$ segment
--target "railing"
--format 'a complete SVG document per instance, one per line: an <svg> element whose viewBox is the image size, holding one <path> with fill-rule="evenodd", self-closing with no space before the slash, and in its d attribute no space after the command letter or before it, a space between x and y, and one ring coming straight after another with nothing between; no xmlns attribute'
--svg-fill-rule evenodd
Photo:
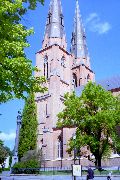
<svg viewBox="0 0 120 180"><path fill-rule="evenodd" d="M68 171L66 170L71 171L72 171L72 167L61 167L63 168L59 167L42 167L41 166L40 171Z"/></svg>

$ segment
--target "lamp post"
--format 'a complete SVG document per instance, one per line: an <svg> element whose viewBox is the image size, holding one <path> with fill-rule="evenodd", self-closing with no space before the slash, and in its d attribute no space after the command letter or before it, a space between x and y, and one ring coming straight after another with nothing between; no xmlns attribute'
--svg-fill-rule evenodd
<svg viewBox="0 0 120 180"><path fill-rule="evenodd" d="M75 165L76 156L76 152L75 143L76 135L74 133L73 137L74 143L74 163Z"/></svg>
<svg viewBox="0 0 120 180"><path fill-rule="evenodd" d="M76 157L76 153L75 142L76 136L77 135L73 134L74 146L74 166L75 164ZM73 179L76 180L76 176L73 176Z"/></svg>
<svg viewBox="0 0 120 180"><path fill-rule="evenodd" d="M22 121L22 116L20 111L18 111L17 122L16 136L15 141L14 154L12 158L12 166L16 163L18 162L18 151L19 139L19 135Z"/></svg>
<svg viewBox="0 0 120 180"><path fill-rule="evenodd" d="M44 155L44 173L45 171L45 153Z"/></svg>
<svg viewBox="0 0 120 180"><path fill-rule="evenodd" d="M63 152L63 129L62 127L61 133L61 137L60 150L61 162L61 170L62 168L62 164Z"/></svg>
<svg viewBox="0 0 120 180"><path fill-rule="evenodd" d="M76 176L82 176L81 172L82 174L82 170L80 164L80 155L79 158L79 165L75 163L76 159L76 154L81 153L76 149L75 144L76 136L74 133L72 137L73 139L74 144L73 142L74 146L74 159L73 172L73 180L76 180Z"/></svg>

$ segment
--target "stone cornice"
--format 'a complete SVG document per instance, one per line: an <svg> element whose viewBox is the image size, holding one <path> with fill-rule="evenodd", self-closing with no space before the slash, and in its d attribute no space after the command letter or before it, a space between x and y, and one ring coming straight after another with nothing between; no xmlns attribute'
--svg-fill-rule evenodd
<svg viewBox="0 0 120 180"><path fill-rule="evenodd" d="M39 54L47 50L51 49L53 45L52 45L48 47L47 47L43 49L42 49L35 54L39 53Z"/></svg>
<svg viewBox="0 0 120 180"><path fill-rule="evenodd" d="M81 66L85 66L86 69L95 74L93 71L83 64L79 64L77 65L73 67L72 66L72 70L76 68Z"/></svg>
<svg viewBox="0 0 120 180"><path fill-rule="evenodd" d="M51 97L51 95L49 94L47 94L36 98L36 102L39 101L46 99L49 97Z"/></svg>
<svg viewBox="0 0 120 180"><path fill-rule="evenodd" d="M35 54L39 53L39 54L45 51L50 49L54 46L58 46L60 50L61 50L68 55L72 56L70 53L63 48L57 44L54 44L50 46L43 49L42 49Z"/></svg>
<svg viewBox="0 0 120 180"><path fill-rule="evenodd" d="M120 92L120 86L119 88L115 88L108 91L115 92Z"/></svg>
<svg viewBox="0 0 120 180"><path fill-rule="evenodd" d="M53 131L62 130L68 128L68 129L71 128L69 129L74 128L76 128L76 126L66 126L64 127L59 128L55 127L54 126Z"/></svg>
<svg viewBox="0 0 120 180"><path fill-rule="evenodd" d="M62 79L60 79L61 82L69 86L69 83L67 82Z"/></svg>

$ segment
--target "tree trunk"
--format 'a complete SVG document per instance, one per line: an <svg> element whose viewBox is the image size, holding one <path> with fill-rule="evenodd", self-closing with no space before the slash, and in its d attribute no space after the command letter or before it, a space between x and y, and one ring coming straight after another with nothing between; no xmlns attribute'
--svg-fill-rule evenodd
<svg viewBox="0 0 120 180"><path fill-rule="evenodd" d="M95 156L95 165L98 170L99 170L103 169L101 167L101 156Z"/></svg>
<svg viewBox="0 0 120 180"><path fill-rule="evenodd" d="M101 170L102 169L101 164L101 156L99 156L98 159L98 170Z"/></svg>
<svg viewBox="0 0 120 180"><path fill-rule="evenodd" d="M95 158L95 165L97 168L98 164L97 161L98 163L96 156Z"/></svg>

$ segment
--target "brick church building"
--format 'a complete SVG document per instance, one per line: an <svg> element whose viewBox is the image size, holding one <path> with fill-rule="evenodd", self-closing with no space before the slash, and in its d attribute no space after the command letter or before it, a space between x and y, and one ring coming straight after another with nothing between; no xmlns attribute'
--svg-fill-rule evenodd
<svg viewBox="0 0 120 180"><path fill-rule="evenodd" d="M56 128L57 118L58 113L63 110L64 106L64 94L67 92L71 93L75 90L79 95L85 84L90 80L94 82L95 80L95 75L91 68L89 55L86 41L86 37L84 28L82 22L78 1L76 1L75 15L74 20L74 25L72 35L71 43L71 47L69 53L67 50L67 46L66 35L64 25L64 16L62 10L61 0L51 0L46 24L44 37L41 50L36 53L36 66L42 71L35 75L45 76L47 81L46 81L45 85L49 90L43 94L37 93L36 96L37 111L38 117L38 136L37 145L38 149L42 149L46 167L56 167L61 165L61 158L62 160L62 166L70 166L73 162L73 157L70 157L67 151L66 153L68 140L72 137L75 132L75 128L68 128L58 129ZM85 162L84 160L84 165L88 165L88 161L87 158ZM120 88L120 84L119 83L118 90ZM120 77L118 81L120 82Z"/></svg>

